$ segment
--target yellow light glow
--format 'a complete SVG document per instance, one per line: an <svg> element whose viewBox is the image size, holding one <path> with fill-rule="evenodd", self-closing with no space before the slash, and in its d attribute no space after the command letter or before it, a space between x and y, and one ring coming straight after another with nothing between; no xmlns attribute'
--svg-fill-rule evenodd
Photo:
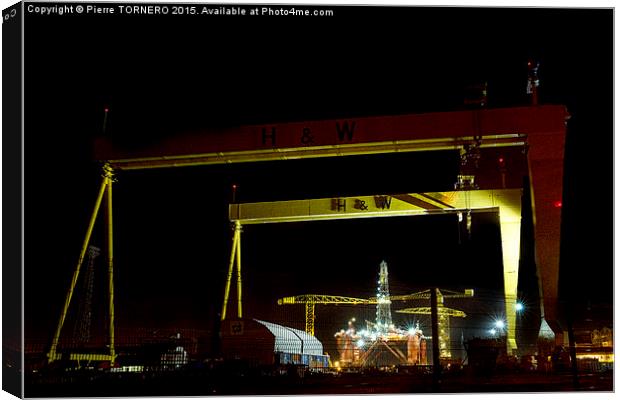
<svg viewBox="0 0 620 400"><path fill-rule="evenodd" d="M590 353L586 354L577 354L576 358L579 359L595 359L599 361L600 362L608 362L613 363L614 361L614 354L612 353Z"/></svg>

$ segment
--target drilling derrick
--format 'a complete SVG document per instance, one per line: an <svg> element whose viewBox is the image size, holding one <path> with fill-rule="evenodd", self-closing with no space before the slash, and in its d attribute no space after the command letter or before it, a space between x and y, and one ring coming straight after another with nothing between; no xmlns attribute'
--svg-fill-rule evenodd
<svg viewBox="0 0 620 400"><path fill-rule="evenodd" d="M378 331L385 334L391 326L392 328L391 307L388 279L388 270L386 261L382 261L380 266L377 295L376 318L376 326Z"/></svg>

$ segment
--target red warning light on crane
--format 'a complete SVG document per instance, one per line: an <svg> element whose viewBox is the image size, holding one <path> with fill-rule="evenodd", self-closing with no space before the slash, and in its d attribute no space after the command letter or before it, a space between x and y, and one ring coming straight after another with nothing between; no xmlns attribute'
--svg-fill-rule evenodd
<svg viewBox="0 0 620 400"><path fill-rule="evenodd" d="M505 159L503 156L500 156L498 159L498 163L499 167L502 171L505 170L506 166Z"/></svg>

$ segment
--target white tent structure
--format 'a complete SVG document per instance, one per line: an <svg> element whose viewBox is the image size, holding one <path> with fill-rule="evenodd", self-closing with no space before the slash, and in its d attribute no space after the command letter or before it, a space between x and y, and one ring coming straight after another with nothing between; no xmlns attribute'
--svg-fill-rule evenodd
<svg viewBox="0 0 620 400"><path fill-rule="evenodd" d="M254 319L254 321L266 327L275 337L275 347L274 351L278 352L294 354L323 355L323 347L320 341L315 337L301 330L291 328L260 320Z"/></svg>

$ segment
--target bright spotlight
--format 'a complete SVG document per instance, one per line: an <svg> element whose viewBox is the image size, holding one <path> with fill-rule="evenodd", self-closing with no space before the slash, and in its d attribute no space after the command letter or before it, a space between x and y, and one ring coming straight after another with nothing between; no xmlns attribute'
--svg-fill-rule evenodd
<svg viewBox="0 0 620 400"><path fill-rule="evenodd" d="M515 310L518 312L523 311L524 307L523 303L519 302L518 301L515 305Z"/></svg>
<svg viewBox="0 0 620 400"><path fill-rule="evenodd" d="M495 335L497 333L496 329L492 329L488 331L490 333L488 334Z"/></svg>
<svg viewBox="0 0 620 400"><path fill-rule="evenodd" d="M356 342L357 347L361 348L362 347L364 346L365 342L361 339Z"/></svg>
<svg viewBox="0 0 620 400"><path fill-rule="evenodd" d="M503 329L505 326L505 324L503 320L499 320L495 321L495 327L499 329Z"/></svg>
<svg viewBox="0 0 620 400"><path fill-rule="evenodd" d="M408 330L408 334L410 335L414 335L416 332L415 328L411 327L413 328L409 328Z"/></svg>

